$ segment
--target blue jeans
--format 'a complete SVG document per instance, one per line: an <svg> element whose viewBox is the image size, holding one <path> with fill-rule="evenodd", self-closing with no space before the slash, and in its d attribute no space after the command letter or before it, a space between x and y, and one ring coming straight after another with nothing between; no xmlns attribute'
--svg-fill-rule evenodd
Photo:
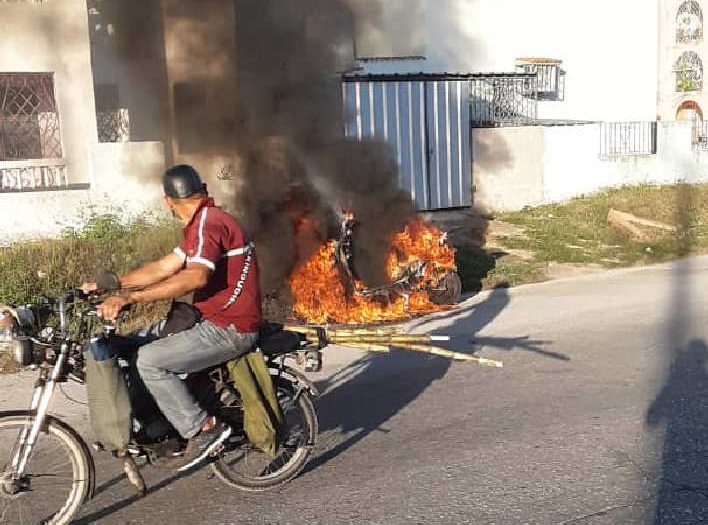
<svg viewBox="0 0 708 525"><path fill-rule="evenodd" d="M253 348L257 341L258 333L240 333L232 326L223 329L207 321L202 321L189 330L183 331L162 339L155 339L159 326L154 325L140 332L132 334L131 338L136 340L151 341L140 348L138 353L137 366L140 376L162 412L178 432L185 438L191 438L197 433L208 416L204 409L200 406L179 375L196 372L240 357Z"/></svg>

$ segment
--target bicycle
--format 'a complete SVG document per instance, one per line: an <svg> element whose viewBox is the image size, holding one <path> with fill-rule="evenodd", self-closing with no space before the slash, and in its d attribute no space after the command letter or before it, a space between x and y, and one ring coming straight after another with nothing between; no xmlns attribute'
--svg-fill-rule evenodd
<svg viewBox="0 0 708 525"><path fill-rule="evenodd" d="M96 474L94 462L88 445L76 430L47 411L58 384L70 381L85 383L84 345L100 323L96 308L100 301L99 294L86 295L79 290L72 290L56 300L47 300L30 310L32 322L26 333L13 339L16 358L22 366L34 366L39 372L29 410L0 411L0 524L37 524L64 525L76 516L82 504L94 496ZM256 351L261 352L267 364L283 415L276 458L271 458L249 442L243 430L243 408L238 391L230 378L226 364L192 375L185 379L209 395L219 416L233 427L234 433L208 463L220 480L240 490L261 491L271 489L289 481L300 473L310 457L318 432L318 421L312 399L319 393L304 374L286 363L292 359L305 366L306 371L318 371L322 365L322 345L310 343L302 334L276 328L260 341ZM133 413L133 428L130 444L126 449L114 453L121 458L129 480L141 495L147 490L135 460L159 467L178 450L180 438L164 419L161 432L146 432L146 426ZM135 373L130 358L117 359L126 374ZM58 326L53 328L48 320L53 317L58 318ZM116 325L106 324L103 330L114 331Z"/></svg>

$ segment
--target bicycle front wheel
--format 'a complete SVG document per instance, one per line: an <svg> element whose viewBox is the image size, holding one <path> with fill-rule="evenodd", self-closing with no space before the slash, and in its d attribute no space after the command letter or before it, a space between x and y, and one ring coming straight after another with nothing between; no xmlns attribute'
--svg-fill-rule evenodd
<svg viewBox="0 0 708 525"><path fill-rule="evenodd" d="M33 449L22 477L12 472L12 458L18 438L31 422L30 414L16 412L0 414L0 498L0 525L35 525L39 524L58 525L67 524L77 512L81 504L92 494L94 483L94 467L92 458L85 444L72 428L58 420L48 416L46 432L41 432Z"/></svg>

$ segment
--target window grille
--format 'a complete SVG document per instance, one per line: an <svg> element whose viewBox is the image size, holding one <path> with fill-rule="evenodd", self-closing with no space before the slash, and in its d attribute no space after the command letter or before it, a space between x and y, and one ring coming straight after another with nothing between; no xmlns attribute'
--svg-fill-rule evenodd
<svg viewBox="0 0 708 525"><path fill-rule="evenodd" d="M543 101L563 101L565 89L565 77L566 73L562 68L562 61L560 60L545 58L518 58L516 61L516 68L518 72L537 75L538 100Z"/></svg>
<svg viewBox="0 0 708 525"><path fill-rule="evenodd" d="M601 134L600 157L648 155L656 154L657 148L657 122L606 122L601 124Z"/></svg>
<svg viewBox="0 0 708 525"><path fill-rule="evenodd" d="M692 138L693 148L699 151L705 152L708 151L708 121L696 120L694 123L693 135Z"/></svg>
<svg viewBox="0 0 708 525"><path fill-rule="evenodd" d="M680 5L676 17L676 39L677 43L683 43L687 44L700 42L703 38L703 15L702 10L699 4L696 0L687 0Z"/></svg>
<svg viewBox="0 0 708 525"><path fill-rule="evenodd" d="M504 74L474 75L470 80L470 117L473 127L523 126L535 123L537 119L537 75L524 73Z"/></svg>
<svg viewBox="0 0 708 525"><path fill-rule="evenodd" d="M97 125L99 142L130 142L130 122L128 109L118 109L116 110L97 111Z"/></svg>
<svg viewBox="0 0 708 525"><path fill-rule="evenodd" d="M701 91L703 87L703 64L699 55L695 52L691 51L687 51L682 54L675 63L676 83L676 91L680 92Z"/></svg>
<svg viewBox="0 0 708 525"><path fill-rule="evenodd" d="M59 119L56 106L54 91L53 75L49 73L0 73L0 161L35 159L57 159L62 157L62 150Z"/></svg>

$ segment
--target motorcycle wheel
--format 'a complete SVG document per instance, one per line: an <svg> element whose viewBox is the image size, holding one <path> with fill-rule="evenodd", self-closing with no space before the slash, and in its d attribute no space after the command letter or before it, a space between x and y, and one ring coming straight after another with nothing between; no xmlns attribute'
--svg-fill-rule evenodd
<svg viewBox="0 0 708 525"><path fill-rule="evenodd" d="M449 271L439 281L435 289L429 291L428 294L429 298L434 304L443 305L448 305L457 304L460 300L462 289L462 284L459 275L455 272Z"/></svg>

